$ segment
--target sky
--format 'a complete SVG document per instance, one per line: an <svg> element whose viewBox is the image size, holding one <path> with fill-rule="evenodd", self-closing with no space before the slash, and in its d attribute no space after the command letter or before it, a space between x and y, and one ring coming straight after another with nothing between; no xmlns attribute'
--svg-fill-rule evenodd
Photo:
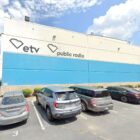
<svg viewBox="0 0 140 140"><path fill-rule="evenodd" d="M52 26L83 33L88 34L92 34L111 37L118 39L124 40L129 42L132 44L140 46L140 0L0 0L0 31L2 31L3 17L11 17L9 18L24 20L24 16L29 16L32 22Z"/></svg>

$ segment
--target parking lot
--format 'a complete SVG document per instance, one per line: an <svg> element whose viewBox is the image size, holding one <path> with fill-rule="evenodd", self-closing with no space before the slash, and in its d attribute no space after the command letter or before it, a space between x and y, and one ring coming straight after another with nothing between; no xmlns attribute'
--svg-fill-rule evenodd
<svg viewBox="0 0 140 140"><path fill-rule="evenodd" d="M135 105L121 102L113 100L114 104L114 109L112 110L108 113L94 113L89 111L85 113L82 113L75 118L54 121L53 123L49 123L46 116L45 112L40 106L36 105L36 103L34 99L30 99L29 103L30 105L30 116L28 121L26 124L22 123L15 124L10 126L0 127L0 136L1 140L12 140L12 139L16 140L35 139L33 140L45 139L50 140L54 139L61 140L86 140L84 139L91 140L125 140L139 140L140 138L140 124L139 120L140 112L140 105Z"/></svg>

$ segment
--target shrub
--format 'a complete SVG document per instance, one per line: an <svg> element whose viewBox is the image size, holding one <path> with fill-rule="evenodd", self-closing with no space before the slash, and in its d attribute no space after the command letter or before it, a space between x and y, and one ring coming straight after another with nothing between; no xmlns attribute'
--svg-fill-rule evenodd
<svg viewBox="0 0 140 140"><path fill-rule="evenodd" d="M123 85L126 87L133 88L133 85Z"/></svg>
<svg viewBox="0 0 140 140"><path fill-rule="evenodd" d="M95 86L91 86L94 88L105 88L103 86L99 85Z"/></svg>
<svg viewBox="0 0 140 140"><path fill-rule="evenodd" d="M138 84L139 89L140 88L140 84Z"/></svg>
<svg viewBox="0 0 140 140"><path fill-rule="evenodd" d="M22 91L25 97L27 97L31 96L32 92L32 90L30 89L23 89Z"/></svg>
<svg viewBox="0 0 140 140"><path fill-rule="evenodd" d="M96 87L98 88L103 88L105 87L100 85L98 86Z"/></svg>
<svg viewBox="0 0 140 140"><path fill-rule="evenodd" d="M138 84L134 87L136 88L140 88L140 84Z"/></svg>
<svg viewBox="0 0 140 140"><path fill-rule="evenodd" d="M35 97L36 93L37 93L42 89L40 88L34 88L33 96L34 95Z"/></svg>

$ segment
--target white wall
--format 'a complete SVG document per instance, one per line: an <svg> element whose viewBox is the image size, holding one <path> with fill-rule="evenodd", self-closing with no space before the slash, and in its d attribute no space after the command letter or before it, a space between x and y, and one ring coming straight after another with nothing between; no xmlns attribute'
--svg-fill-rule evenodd
<svg viewBox="0 0 140 140"><path fill-rule="evenodd" d="M57 56L57 52L67 52L79 54L79 53L84 55L84 58L80 57L78 58L81 59L86 59L102 61L113 62L123 63L136 64L140 64L140 47L130 45L127 42L109 38L96 36L86 35L61 29L40 25L28 22L11 20L6 18L4 28L5 37L5 41L4 50L7 51L13 52L24 53L22 49L23 48L17 49L13 48L12 44L9 41L9 39L14 38L24 42L24 45L30 46L31 45L35 46L40 48L39 53L33 55L42 55L53 56ZM51 53L46 46L49 44L50 43L58 47L58 49L55 53ZM60 55L57 57L69 57L71 56L66 56ZM53 40L53 36L55 36L55 40ZM32 54L34 53L29 53ZM74 58L76 57L71 57Z"/></svg>

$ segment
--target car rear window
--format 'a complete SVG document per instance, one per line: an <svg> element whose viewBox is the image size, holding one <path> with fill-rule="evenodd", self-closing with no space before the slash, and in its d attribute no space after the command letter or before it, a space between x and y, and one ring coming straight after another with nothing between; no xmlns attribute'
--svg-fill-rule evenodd
<svg viewBox="0 0 140 140"><path fill-rule="evenodd" d="M95 93L95 97L98 98L110 96L109 92L107 91L96 91Z"/></svg>
<svg viewBox="0 0 140 140"><path fill-rule="evenodd" d="M11 96L7 97L4 97L2 101L3 106L4 105L7 105L16 104L24 102L24 100L23 96Z"/></svg>
<svg viewBox="0 0 140 140"><path fill-rule="evenodd" d="M69 100L78 98L77 94L73 91L70 91L66 92L57 92L55 93L58 100Z"/></svg>

